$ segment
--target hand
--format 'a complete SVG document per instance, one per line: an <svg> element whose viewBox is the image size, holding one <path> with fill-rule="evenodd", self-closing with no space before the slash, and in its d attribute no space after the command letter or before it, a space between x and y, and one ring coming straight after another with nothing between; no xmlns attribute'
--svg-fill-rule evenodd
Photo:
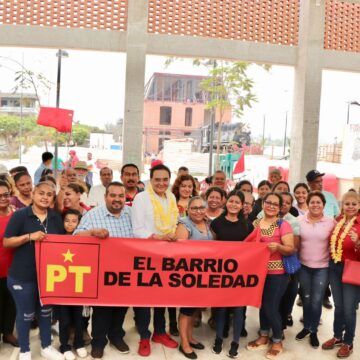
<svg viewBox="0 0 360 360"><path fill-rule="evenodd" d="M65 174L62 174L60 179L59 181L60 189L63 190L64 190L68 183L67 178Z"/></svg>
<svg viewBox="0 0 360 360"><path fill-rule="evenodd" d="M46 233L41 231L36 231L38 232L30 233L30 242L31 240L34 241L41 241L46 237Z"/></svg>
<svg viewBox="0 0 360 360"><path fill-rule="evenodd" d="M177 239L174 233L169 233L164 235L163 236L163 240L170 241L168 242L173 242L177 240Z"/></svg>
<svg viewBox="0 0 360 360"><path fill-rule="evenodd" d="M109 237L109 233L107 229L103 229L102 228L98 229L94 229L91 231L91 235L94 236L95 236L101 239L104 239Z"/></svg>
<svg viewBox="0 0 360 360"><path fill-rule="evenodd" d="M268 244L268 249L269 249L271 253L273 253L279 250L278 249L279 244L274 242L272 242Z"/></svg>
<svg viewBox="0 0 360 360"><path fill-rule="evenodd" d="M349 233L349 235L351 239L355 244L356 246L359 239L358 235L354 229L351 229Z"/></svg>

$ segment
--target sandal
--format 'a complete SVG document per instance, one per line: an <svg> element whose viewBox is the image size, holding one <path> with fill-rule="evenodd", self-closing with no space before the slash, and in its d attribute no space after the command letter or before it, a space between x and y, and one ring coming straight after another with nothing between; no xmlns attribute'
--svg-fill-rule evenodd
<svg viewBox="0 0 360 360"><path fill-rule="evenodd" d="M283 351L283 349L282 348L276 349L275 350L273 346L267 351L267 352L265 356L268 359L273 360L271 359L276 359Z"/></svg>
<svg viewBox="0 0 360 360"><path fill-rule="evenodd" d="M269 342L269 337L267 336L261 336L256 340L252 341L248 343L246 347L248 349L246 350L252 351L261 349L265 349L268 348ZM266 339L266 343L261 343L257 342L262 338L264 338Z"/></svg>

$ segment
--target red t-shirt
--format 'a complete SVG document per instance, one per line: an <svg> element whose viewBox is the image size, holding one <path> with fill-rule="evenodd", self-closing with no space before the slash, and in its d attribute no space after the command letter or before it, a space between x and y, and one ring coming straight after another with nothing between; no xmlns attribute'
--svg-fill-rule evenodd
<svg viewBox="0 0 360 360"><path fill-rule="evenodd" d="M4 216L0 216L0 278L8 277L7 276L9 267L10 267L13 257L13 255L14 249L10 248L4 248L3 246L3 242L5 230L8 223L10 219L13 214L13 212L12 212L8 215Z"/></svg>
<svg viewBox="0 0 360 360"><path fill-rule="evenodd" d="M349 232L347 236L345 238L343 244L343 250L342 257L341 261L344 262L346 258L347 259L356 261L360 261L360 249L357 249L349 234L351 232ZM356 219L352 228L357 234L360 239L360 215L358 215ZM337 237L336 246L336 250L338 245L338 241L346 226L343 226L340 231ZM338 217L336 221L340 221L342 217ZM330 238L331 240L331 235Z"/></svg>

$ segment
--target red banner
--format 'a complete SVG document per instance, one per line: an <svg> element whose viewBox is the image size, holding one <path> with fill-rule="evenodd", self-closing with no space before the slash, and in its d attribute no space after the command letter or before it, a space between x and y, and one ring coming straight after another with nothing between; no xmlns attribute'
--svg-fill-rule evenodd
<svg viewBox="0 0 360 360"><path fill-rule="evenodd" d="M265 244L233 242L181 240L173 242L145 239L123 238L110 238L103 240L91 237L48 235L44 241L36 243L36 256L40 296L43 304L58 304L123 306L149 306L198 307L241 306L248 305L260 307L263 287L267 271L267 265L270 253Z"/></svg>

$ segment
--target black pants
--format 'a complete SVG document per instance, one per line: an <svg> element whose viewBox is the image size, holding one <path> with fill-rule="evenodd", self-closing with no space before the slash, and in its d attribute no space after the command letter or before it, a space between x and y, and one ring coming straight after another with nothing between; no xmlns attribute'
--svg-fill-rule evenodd
<svg viewBox="0 0 360 360"><path fill-rule="evenodd" d="M16 309L14 301L7 287L7 278L0 278L0 334L9 335L13 334L14 327L16 315Z"/></svg>
<svg viewBox="0 0 360 360"><path fill-rule="evenodd" d="M105 348L108 338L111 343L115 343L126 335L123 329L123 324L128 307L109 307L93 306L92 322L92 339L91 344L93 348Z"/></svg>
<svg viewBox="0 0 360 360"><path fill-rule="evenodd" d="M71 346L69 344L69 332L72 324L75 330L73 347L77 349L84 347L83 334L83 325L82 314L83 306L67 306L63 305L58 307L59 323L60 350L63 353L71 350Z"/></svg>
<svg viewBox="0 0 360 360"><path fill-rule="evenodd" d="M139 307L134 308L135 316L135 323L141 339L150 339L151 334L148 328L150 323L151 315L151 308ZM166 334L165 325L166 327L165 320L165 308L154 308L154 334Z"/></svg>

